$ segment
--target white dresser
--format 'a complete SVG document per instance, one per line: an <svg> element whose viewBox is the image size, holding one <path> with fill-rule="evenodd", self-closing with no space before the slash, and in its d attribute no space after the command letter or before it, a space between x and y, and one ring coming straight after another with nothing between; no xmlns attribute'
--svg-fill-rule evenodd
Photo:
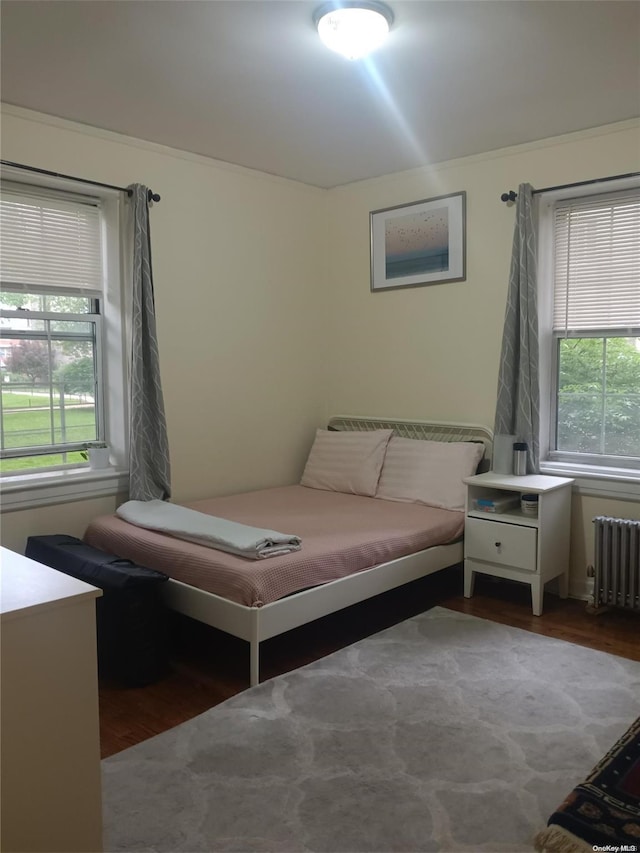
<svg viewBox="0 0 640 853"><path fill-rule="evenodd" d="M1 776L1 820L0 850L16 853L24 851L87 853L102 850L101 792L95 601L102 591L2 547L0 575L1 686L0 772Z"/></svg>
<svg viewBox="0 0 640 853"><path fill-rule="evenodd" d="M467 499L464 541L464 597L472 597L475 574L481 573L526 583L531 586L533 615L542 615L544 586L550 580L558 576L560 596L566 598L568 593L568 580L571 514L571 487L574 479L539 475L513 476L489 472L464 479L467 486ZM513 497L517 506L493 513L476 508L476 502L494 495ZM538 495L538 512L536 516L525 515L520 509L520 498L522 494Z"/></svg>

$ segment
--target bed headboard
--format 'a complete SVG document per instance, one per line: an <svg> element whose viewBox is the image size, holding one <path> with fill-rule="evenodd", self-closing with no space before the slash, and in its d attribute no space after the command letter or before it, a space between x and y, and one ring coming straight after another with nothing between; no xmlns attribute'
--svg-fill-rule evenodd
<svg viewBox="0 0 640 853"><path fill-rule="evenodd" d="M412 421L400 419L386 419L374 417L356 416L333 416L329 421L328 428L341 431L346 430L362 430L391 429L400 436L414 439L449 442L470 441L483 443L485 450L484 457L479 467L480 471L489 470L492 458L493 432L487 427L481 425L440 422Z"/></svg>

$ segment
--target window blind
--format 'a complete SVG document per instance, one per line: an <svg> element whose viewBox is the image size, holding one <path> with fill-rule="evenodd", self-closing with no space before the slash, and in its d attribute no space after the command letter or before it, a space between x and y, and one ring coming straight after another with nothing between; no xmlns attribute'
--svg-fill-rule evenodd
<svg viewBox="0 0 640 853"><path fill-rule="evenodd" d="M0 229L1 239L0 264L0 279L3 289L35 293L54 289L87 296L98 296L103 290L103 274L99 199L57 192L21 184L2 182L0 198Z"/></svg>
<svg viewBox="0 0 640 853"><path fill-rule="evenodd" d="M553 326L555 331L570 332L618 329L622 331L640 328L640 191L633 190L595 198L560 201L555 208L554 225L555 250L554 269L555 280Z"/></svg>

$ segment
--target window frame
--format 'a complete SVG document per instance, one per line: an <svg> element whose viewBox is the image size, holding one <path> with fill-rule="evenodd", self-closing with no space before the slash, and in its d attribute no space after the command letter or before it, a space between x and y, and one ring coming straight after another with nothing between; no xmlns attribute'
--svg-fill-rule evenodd
<svg viewBox="0 0 640 853"><path fill-rule="evenodd" d="M556 204L570 199L591 198L622 190L640 189L640 178L633 177L546 192L538 198L538 294L540 405L540 469L542 473L576 477L578 490L585 494L635 500L640 499L640 463L636 457L615 457L556 450L554 437L557 432L557 403L558 357L560 336L552 327L554 289L554 212ZM587 337L610 338L635 336L634 329L621 329L593 330L573 334L569 331L568 337L583 338Z"/></svg>
<svg viewBox="0 0 640 853"><path fill-rule="evenodd" d="M640 327L630 329L618 330L604 329L565 333L552 330L550 393L550 411L548 457L549 461L574 464L581 464L606 468L613 467L635 469L640 468L640 455L636 457L616 456L609 454L599 454L576 451L563 450L557 449L558 413L558 393L557 380L559 375L560 363L559 355L561 341L567 339L583 340L589 338L608 340L631 337L640 338ZM552 426L555 430L556 434L555 440L551 441Z"/></svg>
<svg viewBox="0 0 640 853"><path fill-rule="evenodd" d="M95 382L95 411L96 435L93 441L106 441L106 430L104 414L104 390L102 348L102 320L100 312L101 298L91 298L93 311L82 314L69 312L31 311L0 309L0 317L7 318L42 320L46 324L57 322L78 322L93 326L93 334L89 336L72 336L65 339L72 340L76 337L80 340L86 340L93 343L94 374ZM86 442L77 441L56 444L36 445L27 445L20 448L8 448L0 449L0 458L8 458L32 457L40 455L57 455L82 450ZM12 330L9 335L3 335L12 340L64 340L64 335L44 331ZM38 469L40 472L56 470L63 468L78 467L77 463L64 463L60 465L49 466ZM52 289L44 295L68 295ZM3 477L19 476L19 472L4 472Z"/></svg>
<svg viewBox="0 0 640 853"><path fill-rule="evenodd" d="M126 356L126 345L130 299L123 289L129 267L125 260L130 246L123 229L125 217L124 198L121 192L91 185L85 188L77 182L51 176L25 174L22 170L3 166L0 173L3 180L29 184L33 187L100 198L103 257L103 292L98 299L101 330L99 349L96 353L103 390L101 417L103 434L111 449L112 464L108 469L92 470L86 465L64 465L23 474L8 473L0 477L0 489L2 493L2 513L128 492L128 376ZM76 315L85 323L88 315Z"/></svg>

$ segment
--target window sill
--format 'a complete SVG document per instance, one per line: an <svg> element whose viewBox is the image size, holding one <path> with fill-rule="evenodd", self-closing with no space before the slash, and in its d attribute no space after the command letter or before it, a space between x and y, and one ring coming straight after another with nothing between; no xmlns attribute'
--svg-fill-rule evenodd
<svg viewBox="0 0 640 853"><path fill-rule="evenodd" d="M128 491L129 478L128 471L114 468L99 470L82 468L61 471L36 473L2 478L0 482L0 490L2 494L1 512L15 511L100 497L109 496Z"/></svg>
<svg viewBox="0 0 640 853"><path fill-rule="evenodd" d="M569 463L551 462L542 462L540 466L541 473L558 476L571 477L575 479L573 490L581 495L602 497L627 501L640 501L640 471L635 469L607 468L592 468L582 465L573 465Z"/></svg>

